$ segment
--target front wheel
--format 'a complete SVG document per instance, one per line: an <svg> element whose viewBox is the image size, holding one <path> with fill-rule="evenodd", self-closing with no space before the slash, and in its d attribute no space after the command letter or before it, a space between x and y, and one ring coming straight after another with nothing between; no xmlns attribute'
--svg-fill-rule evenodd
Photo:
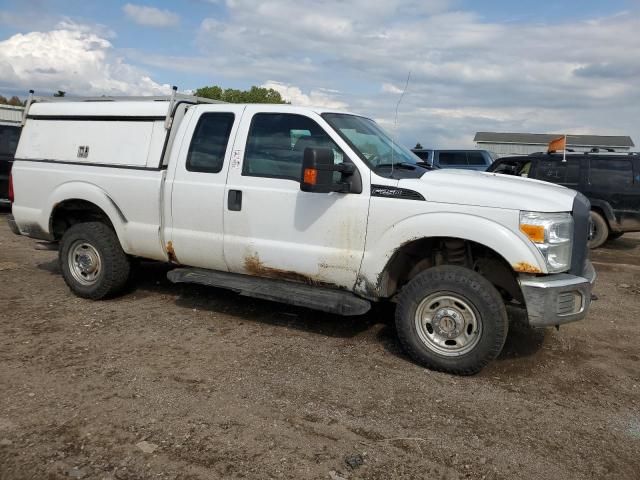
<svg viewBox="0 0 640 480"><path fill-rule="evenodd" d="M590 212L591 220L591 227L590 236L588 242L588 248L593 249L600 247L607 241L610 231L606 220L600 213L593 211Z"/></svg>
<svg viewBox="0 0 640 480"><path fill-rule="evenodd" d="M118 293L126 286L130 273L130 262L121 247L116 234L111 228L101 222L89 222L72 225L64 234L60 242L59 257L59 264L65 281L71 290L78 296L95 300L113 296Z"/></svg>
<svg viewBox="0 0 640 480"><path fill-rule="evenodd" d="M428 269L415 277L403 289L399 297L396 313L396 326L400 342L405 350L414 360L430 369L461 375L471 375L478 372L501 352L508 332L508 320L505 305L499 293L491 283L479 274L469 269L457 266L439 266Z"/></svg>

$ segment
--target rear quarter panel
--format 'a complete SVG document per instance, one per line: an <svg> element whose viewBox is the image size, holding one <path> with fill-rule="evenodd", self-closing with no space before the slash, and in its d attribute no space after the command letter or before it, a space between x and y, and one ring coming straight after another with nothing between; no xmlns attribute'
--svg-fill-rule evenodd
<svg viewBox="0 0 640 480"><path fill-rule="evenodd" d="M41 162L20 160L15 162L13 172L15 199L13 206L13 214L22 233L41 238L51 238L50 223L52 212L57 205L66 200L77 199L94 203L107 214L115 228L125 253L148 258L162 260L166 258L160 238L160 196L165 170L139 169L64 164L55 162Z"/></svg>

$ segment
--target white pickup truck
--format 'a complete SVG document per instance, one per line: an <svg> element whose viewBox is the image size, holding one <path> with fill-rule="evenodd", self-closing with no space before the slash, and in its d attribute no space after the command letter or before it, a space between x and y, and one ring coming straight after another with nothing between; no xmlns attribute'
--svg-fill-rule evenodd
<svg viewBox="0 0 640 480"><path fill-rule="evenodd" d="M247 295L347 315L362 315L377 301L396 302L395 321L400 342L411 357L429 368L459 374L474 374L500 353L508 331L507 305L525 310L531 327L547 327L581 319L588 313L595 273L587 257L589 203L574 190L538 181L480 172L432 169L386 134L373 120L354 114L284 105L206 103L201 99L176 94L163 98L101 98L58 101L30 100L12 174L12 229L15 233L51 242L58 248L61 273L72 291L83 298L98 299L120 293L130 277L130 262L136 257L176 263L167 276L174 282L190 282L225 288Z"/></svg>

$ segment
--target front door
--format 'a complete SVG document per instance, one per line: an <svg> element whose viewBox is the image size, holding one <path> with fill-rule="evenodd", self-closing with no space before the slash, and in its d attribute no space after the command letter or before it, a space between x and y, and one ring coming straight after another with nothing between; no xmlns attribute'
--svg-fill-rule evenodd
<svg viewBox="0 0 640 480"><path fill-rule="evenodd" d="M247 107L232 154L225 198L224 223L225 227L224 256L230 271L259 276L291 280L314 284L331 284L346 288L354 287L363 255L368 214L370 185L369 170L363 167L358 159L347 158L348 145L330 129L321 117L295 108L267 107ZM300 191L299 181L304 150L308 147L333 148L335 163L350 161L359 169L363 187L361 193L313 193Z"/></svg>

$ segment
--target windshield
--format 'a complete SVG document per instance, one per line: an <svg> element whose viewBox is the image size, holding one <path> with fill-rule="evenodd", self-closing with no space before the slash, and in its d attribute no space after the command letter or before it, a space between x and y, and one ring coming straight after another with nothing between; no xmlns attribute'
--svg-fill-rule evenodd
<svg viewBox="0 0 640 480"><path fill-rule="evenodd" d="M417 166L425 167L424 161L419 158L406 148L393 141L390 135L386 132L371 119L349 114L326 113L321 115L374 171L380 172L394 168L403 169L409 168L415 170ZM421 170L421 175L425 170Z"/></svg>

